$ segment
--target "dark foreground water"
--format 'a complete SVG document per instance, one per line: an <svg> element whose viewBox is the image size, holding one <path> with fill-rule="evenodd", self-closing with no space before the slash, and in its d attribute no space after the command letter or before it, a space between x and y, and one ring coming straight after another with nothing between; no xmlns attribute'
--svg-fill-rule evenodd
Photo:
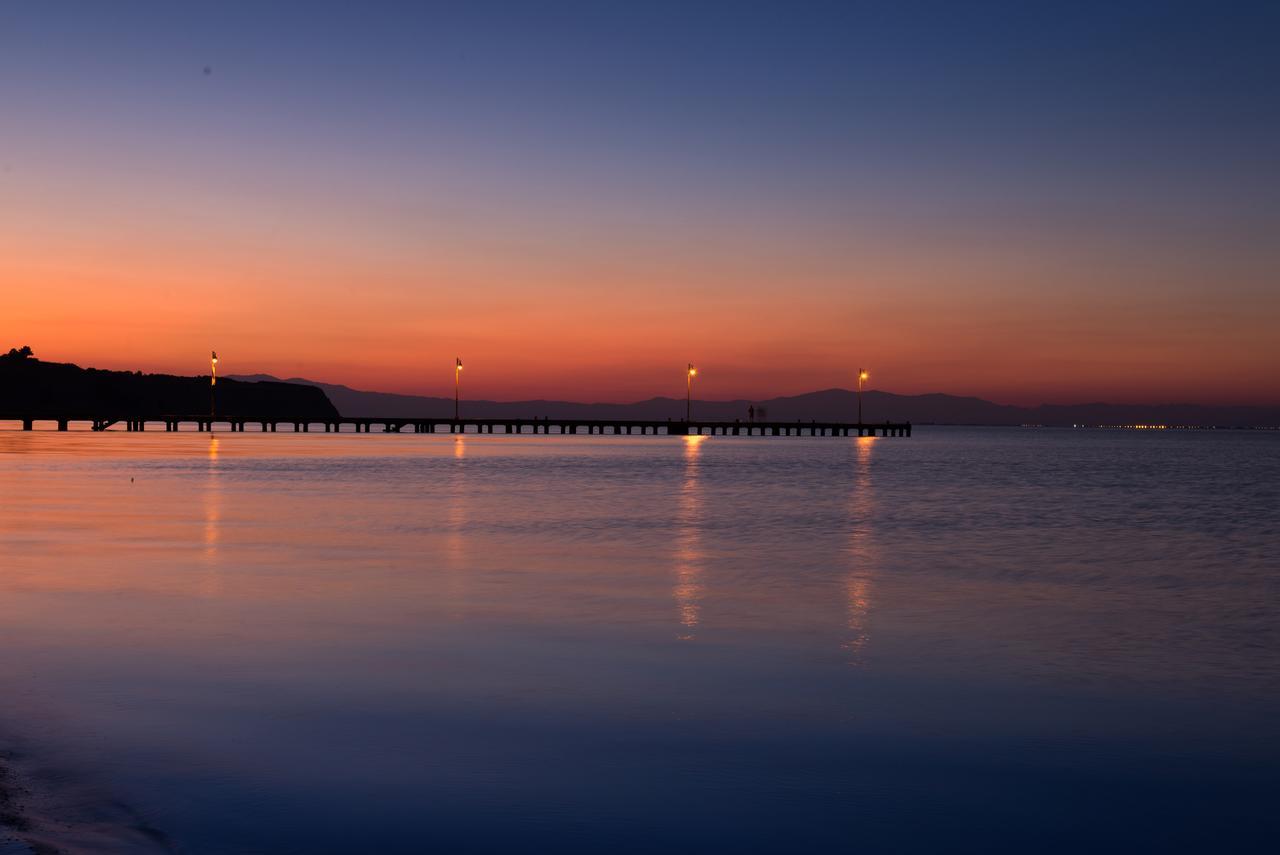
<svg viewBox="0 0 1280 855"><path fill-rule="evenodd" d="M10 779L25 788L0 815L29 827L16 836L88 848L222 852L613 852L1262 851L1275 845L1280 787L1280 434L921 429L913 439L424 437L402 436L0 433L0 748Z"/></svg>

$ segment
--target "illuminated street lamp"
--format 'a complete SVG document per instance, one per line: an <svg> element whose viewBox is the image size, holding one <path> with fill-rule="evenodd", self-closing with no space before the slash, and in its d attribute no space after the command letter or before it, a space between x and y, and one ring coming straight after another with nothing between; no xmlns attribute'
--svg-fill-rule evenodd
<svg viewBox="0 0 1280 855"><path fill-rule="evenodd" d="M869 372L865 369L859 369L858 378L857 396L858 404L858 422L860 426L863 422L862 411L862 397L863 385L869 376Z"/></svg>
<svg viewBox="0 0 1280 855"><path fill-rule="evenodd" d="M211 351L211 391L210 422L209 426L211 434L213 431L213 420L216 414L216 394L215 390L216 384L216 372L218 360L216 351Z"/></svg>
<svg viewBox="0 0 1280 855"><path fill-rule="evenodd" d="M455 423L459 418L459 400L460 378L460 374L463 368L463 365L460 358L456 358L455 371Z"/></svg>
<svg viewBox="0 0 1280 855"><path fill-rule="evenodd" d="M693 377L697 374L697 370L692 363L688 363L687 368L687 389L686 412L686 422L691 421L691 386Z"/></svg>

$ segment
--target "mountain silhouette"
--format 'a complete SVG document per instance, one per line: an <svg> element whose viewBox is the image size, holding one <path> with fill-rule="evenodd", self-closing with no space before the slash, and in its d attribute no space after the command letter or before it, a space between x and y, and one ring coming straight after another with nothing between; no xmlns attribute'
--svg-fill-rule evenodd
<svg viewBox="0 0 1280 855"><path fill-rule="evenodd" d="M939 424L1011 426L1032 424L1050 426L1153 424L1230 427L1280 427L1280 407L1167 404L1157 405L1096 403L1026 407L999 404L979 398L941 394L904 395L872 390L863 393L863 417L866 422L909 421L918 424ZM601 419L627 418L646 419L684 418L685 399L657 397L632 403L582 403L539 399L520 401L463 400L463 415L477 418L534 417ZM823 421L857 421L856 392L835 388L798 395L761 400L693 401L694 417L711 420L746 420L748 407L764 408L770 421L818 420ZM268 374L236 376L254 382L279 382L312 386L322 389L344 417L379 416L421 418L453 416L454 398L363 391L340 385L299 378L280 379Z"/></svg>

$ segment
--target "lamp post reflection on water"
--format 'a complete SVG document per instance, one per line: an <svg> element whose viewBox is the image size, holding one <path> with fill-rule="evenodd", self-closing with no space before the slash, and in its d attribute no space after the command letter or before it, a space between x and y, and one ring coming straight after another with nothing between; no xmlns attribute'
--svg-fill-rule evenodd
<svg viewBox="0 0 1280 855"><path fill-rule="evenodd" d="M219 550L222 520L223 488L220 482L219 464L219 439L212 435L208 438L207 457L207 477L204 494L203 562L206 566L206 571L199 579L197 592L200 597L209 598L221 596L223 583L219 558Z"/></svg>
<svg viewBox="0 0 1280 855"><path fill-rule="evenodd" d="M860 437L856 440L855 467L849 511L850 525L847 549L849 568L845 581L847 638L843 645L849 657L848 664L857 668L864 664L865 650L870 640L870 618L875 570L876 554L873 535L874 498L870 467L876 437Z"/></svg>
<svg viewBox="0 0 1280 855"><path fill-rule="evenodd" d="M684 436L684 477L679 496L678 526L676 532L675 575L673 591L680 627L677 639L684 641L692 640L700 621L701 601L704 593L703 576L704 553L701 545L703 521L703 499L699 473L701 448L706 436Z"/></svg>

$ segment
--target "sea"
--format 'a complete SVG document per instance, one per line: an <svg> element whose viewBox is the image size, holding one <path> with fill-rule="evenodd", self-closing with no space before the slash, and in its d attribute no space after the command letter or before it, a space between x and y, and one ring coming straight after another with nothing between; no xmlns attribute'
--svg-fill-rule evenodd
<svg viewBox="0 0 1280 855"><path fill-rule="evenodd" d="M707 437L26 431L0 429L0 852L364 853L1275 852L1280 818L1280 432L917 427L912 438Z"/></svg>

